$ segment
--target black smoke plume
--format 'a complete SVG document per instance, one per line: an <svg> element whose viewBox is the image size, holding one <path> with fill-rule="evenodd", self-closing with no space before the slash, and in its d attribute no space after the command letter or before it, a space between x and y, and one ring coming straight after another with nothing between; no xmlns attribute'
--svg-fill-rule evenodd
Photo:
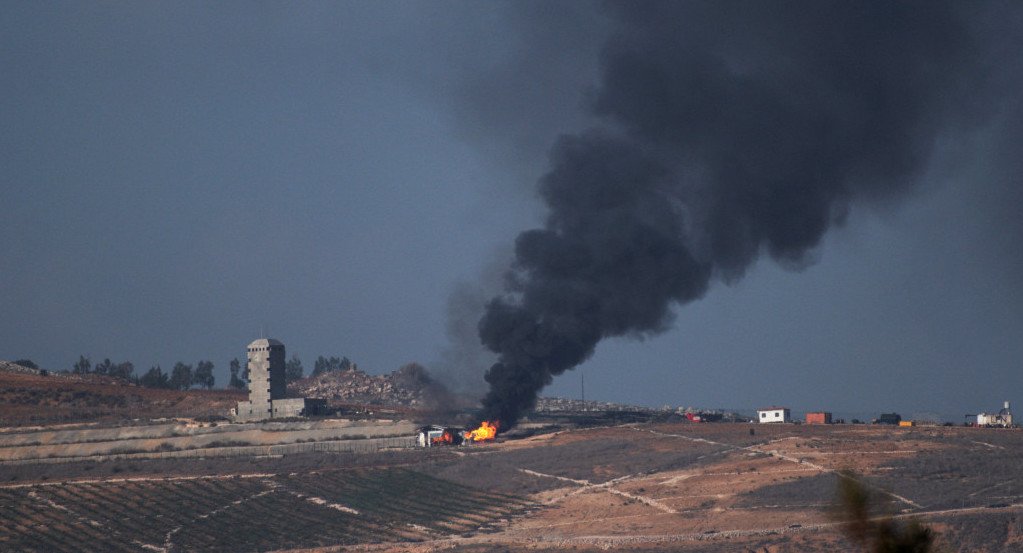
<svg viewBox="0 0 1023 553"><path fill-rule="evenodd" d="M559 139L551 151L551 167L537 187L550 212L543 228L521 232L515 243L515 259L503 294L491 300L478 326L482 343L499 357L484 377L490 386L481 417L508 427L534 405L538 392L556 376L586 360L604 337L653 335L671 326L674 307L702 297L714 280L734 282L764 253L787 267L800 268L810 263L825 231L842 220L853 200L883 201L903 195L925 166L940 135L975 117L972 99L983 81L975 30L961 12L978 9L972 4L944 2L809 2L626 2L608 6L617 30L602 49L600 83L590 94L590 107L603 126Z"/></svg>

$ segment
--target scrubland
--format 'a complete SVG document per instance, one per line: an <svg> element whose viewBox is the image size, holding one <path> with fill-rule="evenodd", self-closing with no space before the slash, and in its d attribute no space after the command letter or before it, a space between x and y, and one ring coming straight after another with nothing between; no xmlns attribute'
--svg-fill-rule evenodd
<svg viewBox="0 0 1023 553"><path fill-rule="evenodd" d="M265 551L269 550L450 551L600 550L721 552L728 551L857 551L844 537L832 508L839 470L855 470L884 502L883 511L897 520L918 519L935 531L940 551L1013 551L1023 549L1023 462L1023 433L1014 430L937 427L898 428L860 425L755 425L740 423L644 423L594 427L552 427L501 437L494 443L463 447L420 449L396 448L363 453L328 452L212 458L126 458L42 464L0 464L1 551Z"/></svg>

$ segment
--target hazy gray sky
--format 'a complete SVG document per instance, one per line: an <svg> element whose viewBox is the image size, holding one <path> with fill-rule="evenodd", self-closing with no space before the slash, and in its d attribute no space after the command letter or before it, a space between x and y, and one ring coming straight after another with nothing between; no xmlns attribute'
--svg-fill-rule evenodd
<svg viewBox="0 0 1023 553"><path fill-rule="evenodd" d="M0 359L28 358L51 370L70 369L79 355L133 362L137 371L209 358L225 383L227 364L262 332L280 340L310 368L317 355L346 355L369 373L385 373L413 360L480 384L491 359L450 353L449 326L471 335L481 314L471 299L493 295L519 232L544 225L549 209L535 191L557 138L608 125L646 136L660 132L695 152L723 140L742 156L757 145L738 143L718 128L751 120L724 98L721 121L710 118L684 135L656 130L664 117L635 112L654 102L609 74L620 53L666 49L665 64L689 64L719 56L738 75L794 66L781 81L817 70L798 54L808 44L858 60L854 46L828 43L835 30L815 28L819 20L844 30L848 14L820 15L811 3L694 3L657 18L598 3L511 2L153 3L0 3L0 259ZM1023 402L1023 285L1020 81L1023 25L1017 3L943 5L966 38L949 36L948 78L937 85L907 77L906 99L938 90L955 105L927 108L928 134L914 142L919 166L900 177L897 193L874 194L871 182L797 270L779 267L765 252L737 279L712 278L703 298L673 309L675 320L664 333L604 339L583 366L556 378L543 394L578 397L583 372L587 398L636 404L744 408L781 404L800 410L964 414L998 409L1004 400ZM861 56L916 59L885 47L904 43L884 30L911 29L923 45L946 43L926 1L901 12L911 23L880 28ZM882 101L865 137L905 112ZM671 87L702 88L701 74L688 72ZM816 101L830 109L830 96L802 98L794 89L790 105ZM481 359L469 367L450 364L469 358Z"/></svg>

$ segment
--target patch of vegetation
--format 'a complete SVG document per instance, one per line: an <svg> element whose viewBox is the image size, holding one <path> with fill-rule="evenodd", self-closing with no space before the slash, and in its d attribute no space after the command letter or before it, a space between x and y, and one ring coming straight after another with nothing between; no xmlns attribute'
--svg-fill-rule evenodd
<svg viewBox="0 0 1023 553"><path fill-rule="evenodd" d="M844 532L852 542L874 553L926 553L931 552L935 537L931 529L914 519L900 520L892 517L892 508L886 496L875 491L851 472L843 472L838 475L837 493L833 515L842 525Z"/></svg>
<svg viewBox="0 0 1023 553"><path fill-rule="evenodd" d="M144 453L149 451L138 447L122 446L116 446L118 447L111 448L108 452L108 454L113 455L123 455L127 454Z"/></svg>
<svg viewBox="0 0 1023 553"><path fill-rule="evenodd" d="M195 446L192 448L213 448L236 447L242 447L254 445L252 442L239 440L215 440L200 446Z"/></svg>
<svg viewBox="0 0 1023 553"><path fill-rule="evenodd" d="M922 452L915 456L891 460L885 465L891 469L870 480L883 488L908 497L929 509L944 509L987 506L992 504L1023 502L1023 463L1019 462L1019 452L1023 446L1015 432L993 432L988 436L978 436L982 440L971 440L961 443L952 442L951 447Z"/></svg>
<svg viewBox="0 0 1023 553"><path fill-rule="evenodd" d="M1019 513L980 513L978 514L963 514L949 518L944 521L948 530L939 534L937 541L939 551L982 551L986 552L1011 551L1006 545L1009 541L1010 536L1019 536L1020 522Z"/></svg>
<svg viewBox="0 0 1023 553"><path fill-rule="evenodd" d="M795 508L816 507L823 511L830 506L839 479L834 473L825 473L812 476L799 478L792 481L760 487L742 494L737 499L735 507L754 507L764 505L774 505Z"/></svg>

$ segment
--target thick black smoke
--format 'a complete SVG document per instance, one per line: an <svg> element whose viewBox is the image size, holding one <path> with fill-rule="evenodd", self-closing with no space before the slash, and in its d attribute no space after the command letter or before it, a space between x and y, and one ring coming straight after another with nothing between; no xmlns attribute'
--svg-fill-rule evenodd
<svg viewBox="0 0 1023 553"><path fill-rule="evenodd" d="M601 51L601 81L590 96L593 113L607 122L604 127L559 139L551 152L551 169L539 182L539 193L551 211L544 227L520 233L505 294L492 300L479 324L480 340L499 357L484 377L490 385L482 416L508 427L534 405L537 393L557 375L585 361L604 337L656 334L671 325L673 307L701 297L715 278L734 282L763 252L788 267L806 266L828 228L841 221L852 200L880 201L902 195L924 167L940 134L974 117L971 99L982 85L976 32L958 11L976 9L973 4L823 1L803 2L625 2L608 8L619 29Z"/></svg>

